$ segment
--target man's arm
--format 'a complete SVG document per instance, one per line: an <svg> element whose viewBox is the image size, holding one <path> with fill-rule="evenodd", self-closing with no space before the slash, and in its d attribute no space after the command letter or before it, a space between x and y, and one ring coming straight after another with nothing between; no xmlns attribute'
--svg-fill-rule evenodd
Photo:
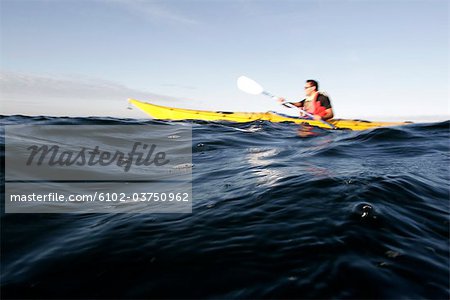
<svg viewBox="0 0 450 300"><path fill-rule="evenodd" d="M303 101L298 101L300 102L286 102L300 108L304 107L303 106Z"/></svg>
<svg viewBox="0 0 450 300"><path fill-rule="evenodd" d="M302 108L304 103L304 100L302 100L298 102L285 102L287 101L283 98L279 98L278 101L284 106L288 107L290 106L286 105L287 103L293 105L297 107Z"/></svg>
<svg viewBox="0 0 450 300"><path fill-rule="evenodd" d="M334 117L334 114L332 108L329 108L325 110L325 114L322 118L322 120L326 120L330 119Z"/></svg>
<svg viewBox="0 0 450 300"><path fill-rule="evenodd" d="M329 97L323 94L320 94L319 97L320 103L325 109L324 114L320 114L322 115L321 118L316 118L315 116L315 119L319 119L326 120L333 118L334 115L332 107L330 102Z"/></svg>

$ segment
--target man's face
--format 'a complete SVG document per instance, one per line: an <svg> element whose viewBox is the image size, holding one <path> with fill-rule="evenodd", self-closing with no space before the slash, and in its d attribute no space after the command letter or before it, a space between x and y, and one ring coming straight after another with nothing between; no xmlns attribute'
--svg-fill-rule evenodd
<svg viewBox="0 0 450 300"><path fill-rule="evenodd" d="M311 96L315 91L316 90L315 85L314 87L311 83L307 82L306 82L304 87L305 91L305 95L307 96Z"/></svg>

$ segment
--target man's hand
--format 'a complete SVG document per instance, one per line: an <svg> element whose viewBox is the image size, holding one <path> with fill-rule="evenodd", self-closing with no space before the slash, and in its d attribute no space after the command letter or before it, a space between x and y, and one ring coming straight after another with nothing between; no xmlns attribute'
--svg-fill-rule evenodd
<svg viewBox="0 0 450 300"><path fill-rule="evenodd" d="M322 117L319 115L314 115L314 118L312 119L317 120L322 120Z"/></svg>

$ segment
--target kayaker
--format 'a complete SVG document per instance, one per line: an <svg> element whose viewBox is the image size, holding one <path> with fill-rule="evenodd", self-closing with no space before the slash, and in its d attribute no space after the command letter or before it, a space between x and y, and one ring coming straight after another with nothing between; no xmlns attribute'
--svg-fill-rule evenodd
<svg viewBox="0 0 450 300"><path fill-rule="evenodd" d="M304 110L309 113L313 114L315 120L326 120L330 119L334 116L332 107L329 98L326 94L319 92L319 86L317 80L307 79L304 87L306 98L298 102L291 102L289 103L300 108ZM282 103L287 102L283 97L278 100Z"/></svg>

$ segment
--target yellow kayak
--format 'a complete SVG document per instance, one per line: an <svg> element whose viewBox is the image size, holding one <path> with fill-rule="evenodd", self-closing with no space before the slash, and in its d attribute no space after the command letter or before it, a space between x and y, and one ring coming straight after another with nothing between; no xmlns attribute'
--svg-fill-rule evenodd
<svg viewBox="0 0 450 300"><path fill-rule="evenodd" d="M166 120L194 120L217 121L242 122L249 122L259 120L269 121L277 123L284 122L292 122L298 124L306 124L323 128L330 129L328 125L320 121L291 117L278 114L274 112L261 112L257 113L247 112L233 112L211 111L196 110L175 108L157 105L152 104L133 99L128 99L129 102L155 119ZM408 124L407 122L374 122L358 120L340 119L334 119L326 121L341 129L364 130L377 127L396 126Z"/></svg>

